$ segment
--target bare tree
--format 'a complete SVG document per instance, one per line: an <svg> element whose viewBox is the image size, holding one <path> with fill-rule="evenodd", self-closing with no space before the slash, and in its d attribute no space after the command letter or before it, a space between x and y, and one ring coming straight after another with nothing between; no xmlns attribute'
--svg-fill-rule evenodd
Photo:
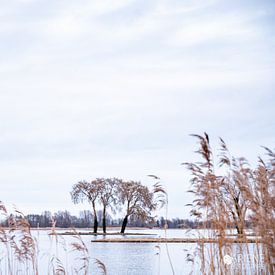
<svg viewBox="0 0 275 275"><path fill-rule="evenodd" d="M127 225L129 216L134 215L139 218L143 220L150 219L151 217L151 211L156 210L156 204L154 203L153 192L149 191L148 187L144 186L139 182L131 181L120 182L118 186L118 194L119 202L126 207L126 213L122 225L121 229L121 233L124 233Z"/></svg>
<svg viewBox="0 0 275 275"><path fill-rule="evenodd" d="M85 227L90 227L91 221L93 217L93 215L91 211L89 210L83 210L79 212L79 219L81 223L80 222L80 226Z"/></svg>
<svg viewBox="0 0 275 275"><path fill-rule="evenodd" d="M97 180L95 180L90 182L82 181L81 181L74 185L73 186L71 193L71 197L74 203L77 203L85 201L85 200L92 204L94 222L93 223L93 233L97 233L98 226L98 222L96 210L96 200L98 199L100 190L100 185L99 185Z"/></svg>
<svg viewBox="0 0 275 275"><path fill-rule="evenodd" d="M99 199L103 207L102 217L102 221L103 233L106 233L106 216L107 212L106 211L107 207L110 207L113 211L114 213L115 209L112 207L112 203L116 201L116 188L121 181L122 180L120 180L116 178L106 178L108 179L100 178L102 179L97 179L97 180L99 187Z"/></svg>
<svg viewBox="0 0 275 275"><path fill-rule="evenodd" d="M247 210L251 200L247 200L245 196L245 190L249 190L251 185L252 185L251 180L252 171L249 167L247 162L245 158L236 158L231 156L225 143L222 139L220 139L221 143L220 166L222 167L226 167L227 169L226 175L222 177L220 188L223 196L223 199L226 205L229 212L232 216L235 227L239 236L244 234L245 221Z"/></svg>

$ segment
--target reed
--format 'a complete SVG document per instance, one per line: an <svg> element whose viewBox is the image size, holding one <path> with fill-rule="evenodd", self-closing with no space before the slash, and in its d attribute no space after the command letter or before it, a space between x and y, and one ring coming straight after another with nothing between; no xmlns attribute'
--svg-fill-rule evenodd
<svg viewBox="0 0 275 275"><path fill-rule="evenodd" d="M267 162L260 158L256 168L252 169L246 159L242 157L236 158L230 155L229 151L224 141L220 139L221 146L217 157L214 156L210 144L209 136L205 133L204 135L193 135L199 142L199 147L196 152L200 155L200 161L191 163L183 163L191 173L191 191L197 198L193 201L191 213L196 219L203 222L204 235L200 237L205 237L205 232L208 237L215 238L217 243L204 244L202 240L199 245L197 251L200 261L200 270L202 274L274 274L275 254L274 255L275 217L275 156L272 150L265 148L267 155ZM246 221L250 222L252 231L256 236L257 240L252 252L247 237ZM227 241L227 236L235 233L237 230L237 237L243 241L236 243ZM237 262L231 264L231 260L237 258ZM263 265L259 264L263 260Z"/></svg>
<svg viewBox="0 0 275 275"><path fill-rule="evenodd" d="M89 255L89 251L80 235L76 234L72 237L76 240L68 244L72 251L68 251L68 246L64 238L57 233L54 219L52 223L51 233L49 234L50 242L50 250L46 253L49 258L48 264L48 268L41 271L41 266L39 270L39 259L44 255L40 255L39 245L39 241L31 232L29 223L23 214L23 213L15 209L15 215L8 212L4 204L0 201L0 210L1 218L8 221L8 227L0 227L0 246L2 257L0 260L0 274L7 275L21 274L24 275L52 274L57 275L81 274L86 275L90 274L91 260ZM101 273L105 275L107 274L106 265L97 259L94 259L94 264ZM70 253L74 253L72 256L76 262L75 267L71 269L68 266L68 257ZM58 255L62 253L66 257L65 264L62 261Z"/></svg>

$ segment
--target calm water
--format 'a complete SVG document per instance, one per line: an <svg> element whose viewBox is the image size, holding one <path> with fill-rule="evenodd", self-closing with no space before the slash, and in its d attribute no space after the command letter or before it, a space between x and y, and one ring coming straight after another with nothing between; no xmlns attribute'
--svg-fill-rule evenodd
<svg viewBox="0 0 275 275"><path fill-rule="evenodd" d="M175 244L141 243L92 243L91 240L97 238L105 238L102 236L84 236L80 236L88 249L89 257L89 274L102 274L95 263L95 258L104 263L107 269L107 274L112 275L168 275L172 273L167 253L169 253L173 266L176 275L189 274L192 270L194 274L200 274L199 267L199 257L195 255L198 248L197 244L175 243ZM34 230L33 235L38 241L39 250L38 254L39 274L44 275L53 274L51 271L52 262L64 267L69 274L77 274L76 270L82 266L83 254L73 250L71 243L75 242L80 243L74 236L58 236L57 240L47 234L51 231L41 230L38 231ZM167 237L197 237L198 234L207 235L204 231L171 230L167 231ZM164 236L164 230L129 230L127 232L134 232L150 234L157 234L149 237ZM194 255L194 264L187 261L187 254ZM30 274L22 266L22 271L15 274ZM234 255L238 255L239 246L234 249ZM5 270L2 265L0 274L6 274ZM250 252L253 253L253 245L249 245ZM135 236L125 236L125 238L132 238ZM111 238L119 236L107 236ZM78 274L84 274L81 270ZM5 262L1 261L0 266ZM6 258L2 254L2 259ZM246 274L252 274L250 271ZM58 263L56 259L61 262Z"/></svg>
<svg viewBox="0 0 275 275"><path fill-rule="evenodd" d="M186 258L187 254L197 246L194 244L167 244L169 245L154 243L92 243L91 240L97 238L103 238L103 236L80 236L89 250L90 262L90 274L101 274L93 259L98 259L104 263L107 269L108 274L113 275L139 275L164 274L162 275L172 274L167 254L168 249L176 274L187 274L193 269L192 265L187 263ZM70 243L77 242L76 238L69 236L58 236L58 244L48 236L47 232L40 230L39 235L36 231L32 234L39 239L39 245L40 249L39 266L43 267L40 271L42 275L49 265L51 255L56 254L68 271L73 269L71 268L79 267L80 262L78 258L82 255L73 251ZM172 237L181 237L194 236L194 234L188 233L184 230L167 230L167 236ZM145 236L149 237L164 236L164 230L129 230L127 232L134 232L150 234L156 234L156 236ZM142 236L125 236L125 238L133 238ZM107 236L111 238L119 236Z"/></svg>

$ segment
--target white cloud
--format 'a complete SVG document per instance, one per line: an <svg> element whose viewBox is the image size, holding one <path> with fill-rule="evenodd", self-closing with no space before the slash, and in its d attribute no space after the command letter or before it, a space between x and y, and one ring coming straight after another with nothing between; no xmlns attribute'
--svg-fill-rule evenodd
<svg viewBox="0 0 275 275"><path fill-rule="evenodd" d="M171 199L171 214L181 216L182 199L190 199L184 193L188 187L186 174L178 163L194 159L193 150L195 146L189 134L207 131L213 136L223 136L236 153L240 152L255 160L260 150L257 145L272 146L274 107L274 53L270 50L274 42L272 36L273 30L265 18L271 15L255 6L247 9L239 4L226 4L222 1L130 1L78 1L42 2L40 7L33 0L26 3L13 2L4 6L5 24L0 25L0 70L1 74L0 89L0 159L1 171L0 180L14 189L24 189L24 196L5 188L2 200L15 203L29 211L33 207L38 209L35 203L30 203L33 197L52 197L56 209L64 205L70 208L69 188L76 180L99 176L117 176L142 180L149 184L146 174L157 173L165 180ZM41 210L52 206L45 200L41 201Z"/></svg>
<svg viewBox="0 0 275 275"><path fill-rule="evenodd" d="M178 14L183 15L192 13L206 8L207 7L211 6L219 2L219 0L211 0L205 1L201 0L189 1L185 1L184 4L180 1L173 1L173 3L170 2L172 1L166 0L161 0L163 1L158 1L158 5L156 10L159 15L163 15L168 16L166 15L173 16Z"/></svg>

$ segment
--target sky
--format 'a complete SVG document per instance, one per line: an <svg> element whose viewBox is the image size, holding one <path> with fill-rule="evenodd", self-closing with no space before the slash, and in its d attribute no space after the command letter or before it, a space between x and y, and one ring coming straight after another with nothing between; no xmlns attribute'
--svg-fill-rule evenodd
<svg viewBox="0 0 275 275"><path fill-rule="evenodd" d="M185 205L194 199L186 192L190 189L189 174L180 163L199 159L194 152L197 147L196 140L190 134L208 132L214 151L218 149L218 138L223 137L234 156L246 156L253 166L258 156L263 154L262 144L274 150L275 132L274 118L275 114L275 2L264 0L227 0L80 0L76 1L64 0L0 0L0 168L1 200L10 207L15 206L25 213L39 213L45 210L57 211L66 209L75 214L84 209L88 209L89 205L73 205L70 196L71 186L81 180L89 180L99 177L115 177L140 181L149 187L155 182L146 175L154 174L159 176L169 195L169 217L189 217L189 210Z"/></svg>

